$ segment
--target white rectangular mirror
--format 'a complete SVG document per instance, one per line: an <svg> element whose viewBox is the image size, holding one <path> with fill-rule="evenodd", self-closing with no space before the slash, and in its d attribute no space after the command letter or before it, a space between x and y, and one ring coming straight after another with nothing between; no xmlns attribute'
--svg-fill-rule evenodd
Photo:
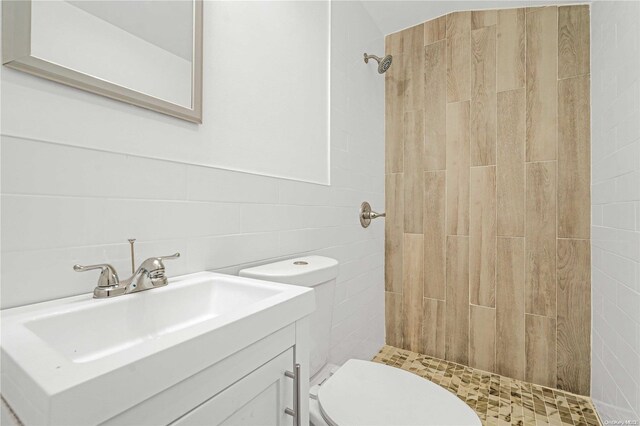
<svg viewBox="0 0 640 426"><path fill-rule="evenodd" d="M104 0L11 0L2 2L3 12L3 63L10 67L85 90L197 123L202 123L202 0L136 0L132 1Z"/></svg>

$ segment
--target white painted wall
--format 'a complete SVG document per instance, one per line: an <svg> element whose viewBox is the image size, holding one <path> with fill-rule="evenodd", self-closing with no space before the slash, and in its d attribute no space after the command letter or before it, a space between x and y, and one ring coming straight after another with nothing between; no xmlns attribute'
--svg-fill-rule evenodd
<svg viewBox="0 0 640 426"><path fill-rule="evenodd" d="M181 251L181 259L167 262L169 276L204 270L235 272L242 267L303 254L323 254L341 261L335 298L331 361L340 363L349 357L370 358L384 343L383 221L377 221L367 230L360 228L357 217L360 202L367 200L380 210L384 204L384 78L376 73L376 66L363 64L362 52L383 53L383 37L359 2L335 2L332 9L331 90L331 186L267 177L189 164L183 161L209 157L212 151L208 145L239 143L220 139L216 132L221 124L212 114L201 127L11 70L2 67L1 211L2 231L1 305L5 308L88 292L95 286L97 274L72 272L73 263L112 262L124 278L129 275L128 238L138 238L137 259ZM205 53L205 112L217 108L213 68L225 66L209 48ZM312 149L305 149L291 157L293 162L322 161ZM208 1L205 42L214 35L215 17ZM275 161L278 150L266 151L259 160L265 164ZM265 134L264 145L270 147L275 137ZM248 44L242 51L250 55L254 47ZM153 158L159 150L168 160ZM247 117L247 126L252 126L252 117Z"/></svg>
<svg viewBox="0 0 640 426"><path fill-rule="evenodd" d="M204 59L203 126L173 118L168 120L159 113L132 106L123 106L76 90L71 95L64 87L30 79L26 85L24 76L8 73L2 82L2 101L11 107L3 111L3 133L119 153L281 177L324 184L329 183L328 103L329 99L329 7L326 1L295 2L205 1L204 6Z"/></svg>
<svg viewBox="0 0 640 426"><path fill-rule="evenodd" d="M636 1L595 1L591 7L592 139L592 342L592 396L602 420L609 421L640 420L640 3Z"/></svg>
<svg viewBox="0 0 640 426"><path fill-rule="evenodd" d="M325 184L329 183L329 140L330 12L329 1L294 2L288 1L224 1L207 4L218 17L208 43L214 77L209 81L215 97L209 101L208 108L211 119L217 123L217 137L234 143L220 148L225 164L238 164L241 170L264 171L271 175L304 180Z"/></svg>

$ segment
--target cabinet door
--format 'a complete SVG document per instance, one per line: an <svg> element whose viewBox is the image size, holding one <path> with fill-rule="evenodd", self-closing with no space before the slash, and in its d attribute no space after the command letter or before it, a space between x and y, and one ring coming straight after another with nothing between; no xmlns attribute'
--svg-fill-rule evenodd
<svg viewBox="0 0 640 426"><path fill-rule="evenodd" d="M293 396L293 380L285 376L285 371L293 369L293 349L291 348L252 372L240 380L175 421L171 425L180 426L207 426L211 425L246 426L271 426L292 425L292 418L284 412L286 407L292 408Z"/></svg>

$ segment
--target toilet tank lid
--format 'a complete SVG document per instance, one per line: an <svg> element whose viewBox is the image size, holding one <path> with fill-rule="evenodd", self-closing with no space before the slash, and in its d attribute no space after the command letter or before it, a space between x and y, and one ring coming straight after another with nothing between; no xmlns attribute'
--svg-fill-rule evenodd
<svg viewBox="0 0 640 426"><path fill-rule="evenodd" d="M263 265L251 268L241 270L238 275L245 277L288 284L305 286L310 287L335 279L338 273L338 261L331 258L320 256L305 256Z"/></svg>

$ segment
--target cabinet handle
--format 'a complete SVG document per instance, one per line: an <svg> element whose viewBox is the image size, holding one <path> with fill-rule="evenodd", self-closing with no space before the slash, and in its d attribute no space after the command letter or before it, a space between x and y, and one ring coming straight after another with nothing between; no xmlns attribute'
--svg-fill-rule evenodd
<svg viewBox="0 0 640 426"><path fill-rule="evenodd" d="M296 363L294 367L294 372L285 371L285 376L293 379L294 383L293 409L285 408L285 413L293 417L293 426L300 426L300 408L299 410L300 402L300 389L301 385L300 378L300 364Z"/></svg>

